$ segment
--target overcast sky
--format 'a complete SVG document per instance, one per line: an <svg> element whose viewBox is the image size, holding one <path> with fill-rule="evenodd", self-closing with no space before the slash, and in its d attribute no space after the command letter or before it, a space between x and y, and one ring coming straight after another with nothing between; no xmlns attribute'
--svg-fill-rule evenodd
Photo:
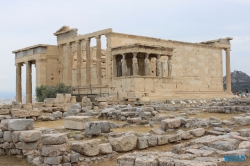
<svg viewBox="0 0 250 166"><path fill-rule="evenodd" d="M78 28L79 34L84 34L107 28L113 28L113 31L118 32L154 37L158 38L191 42L198 42L226 37L232 37L231 46L231 71L236 70L242 71L250 75L250 0L90 0L10 0L0 0L0 77L0 97L8 97L15 96L15 75L14 55L11 51L37 44L56 44L56 37L52 34L64 25L68 25L72 28ZM23 93L25 93L25 70L23 70L23 82L22 80Z"/></svg>

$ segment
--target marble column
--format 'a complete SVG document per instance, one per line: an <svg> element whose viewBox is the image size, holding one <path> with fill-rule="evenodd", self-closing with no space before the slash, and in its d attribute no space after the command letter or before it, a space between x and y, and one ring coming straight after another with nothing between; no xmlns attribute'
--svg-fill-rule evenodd
<svg viewBox="0 0 250 166"><path fill-rule="evenodd" d="M26 65L26 103L32 103L32 67L31 69L32 65L32 62L29 61L25 63Z"/></svg>
<svg viewBox="0 0 250 166"><path fill-rule="evenodd" d="M67 43L67 59L68 63L67 70L68 68L67 72L68 70L67 75L67 82L69 86L71 85L72 81L72 74L73 60L72 54L71 45L70 43Z"/></svg>
<svg viewBox="0 0 250 166"><path fill-rule="evenodd" d="M89 85L91 84L91 61L90 48L90 44L91 38L88 38L86 41L86 84Z"/></svg>
<svg viewBox="0 0 250 166"><path fill-rule="evenodd" d="M59 72L60 70L59 77L59 83L63 82L63 45L62 44L58 46L59 52L59 65L60 63Z"/></svg>
<svg viewBox="0 0 250 166"><path fill-rule="evenodd" d="M161 64L160 59L161 55L159 54L157 54L156 65L156 76L159 77L162 75L160 73L161 69Z"/></svg>
<svg viewBox="0 0 250 166"><path fill-rule="evenodd" d="M80 86L81 84L81 65L82 61L81 56L81 42L80 41L76 41L77 49L77 85Z"/></svg>
<svg viewBox="0 0 250 166"><path fill-rule="evenodd" d="M98 36L97 36L95 37L96 41L96 66L97 78L97 82L100 86L101 84L102 75L101 68L101 42L100 38L102 37Z"/></svg>
<svg viewBox="0 0 250 166"><path fill-rule="evenodd" d="M231 94L232 93L231 88L231 78L230 63L230 49L228 48L229 49L225 49L226 55L226 89L227 93Z"/></svg>
<svg viewBox="0 0 250 166"><path fill-rule="evenodd" d="M18 63L17 65L16 63L16 101L18 102L22 102L22 88L21 80L22 76L21 78L22 69L21 71L22 64Z"/></svg>

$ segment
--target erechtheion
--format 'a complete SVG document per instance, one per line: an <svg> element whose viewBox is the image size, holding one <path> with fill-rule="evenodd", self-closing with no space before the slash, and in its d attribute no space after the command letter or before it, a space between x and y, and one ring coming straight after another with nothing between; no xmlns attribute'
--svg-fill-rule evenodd
<svg viewBox="0 0 250 166"><path fill-rule="evenodd" d="M192 43L168 40L113 32L112 29L106 29L83 35L78 35L77 29L71 29L65 25L53 34L57 37L57 45L50 45L40 44L21 49L14 51L15 55L16 75L16 100L20 102L22 98L21 73L21 68L25 63L26 69L26 102L32 103L32 77L31 65L35 63L36 69L36 86L45 85L56 85L61 82L73 88L75 94L117 94L118 99L130 99L147 97L152 100L160 100L174 98L202 98L218 96L223 97L231 94L230 59L230 37L198 43ZM223 50L226 54L226 78L227 88L224 92L223 85L223 65L222 60ZM106 37L106 49L101 49L101 37ZM97 41L95 46L91 47L90 44L91 40Z"/></svg>

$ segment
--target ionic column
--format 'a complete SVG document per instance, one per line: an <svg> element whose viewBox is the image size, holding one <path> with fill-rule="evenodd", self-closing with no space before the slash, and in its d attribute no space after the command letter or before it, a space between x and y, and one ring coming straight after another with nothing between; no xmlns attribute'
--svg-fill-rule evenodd
<svg viewBox="0 0 250 166"><path fill-rule="evenodd" d="M90 43L91 39L89 37L86 41L86 84L89 85L91 84L91 59L90 55L91 57L90 52Z"/></svg>
<svg viewBox="0 0 250 166"><path fill-rule="evenodd" d="M230 63L230 49L225 49L226 53L226 89L227 93L231 94L232 93L231 90L231 78Z"/></svg>
<svg viewBox="0 0 250 166"><path fill-rule="evenodd" d="M95 37L96 41L96 66L97 78L97 82L100 86L101 84L102 75L101 68L101 43L100 36L97 36Z"/></svg>
<svg viewBox="0 0 250 166"><path fill-rule="evenodd" d="M157 54L156 65L156 76L160 77L161 64L160 59L161 55L159 54Z"/></svg>
<svg viewBox="0 0 250 166"><path fill-rule="evenodd" d="M59 52L59 62L60 64L59 69L60 73L59 78L59 83L63 82L63 45L62 44L58 46Z"/></svg>
<svg viewBox="0 0 250 166"><path fill-rule="evenodd" d="M32 70L31 65L32 67L32 62L29 61L25 63L26 65L26 103L32 103Z"/></svg>
<svg viewBox="0 0 250 166"><path fill-rule="evenodd" d="M72 81L72 66L73 60L71 48L71 44L69 43L67 43L67 58L68 64L67 69L68 67L68 74L67 72L68 76L67 78L68 80L67 81L68 85L71 85Z"/></svg>
<svg viewBox="0 0 250 166"><path fill-rule="evenodd" d="M21 76L21 72L22 74L21 69L22 65L19 63L17 64L16 65L16 101L18 102L22 102L22 91Z"/></svg>
<svg viewBox="0 0 250 166"><path fill-rule="evenodd" d="M81 65L82 61L81 56L81 46L80 41L76 41L77 49L77 85L80 86L81 84Z"/></svg>

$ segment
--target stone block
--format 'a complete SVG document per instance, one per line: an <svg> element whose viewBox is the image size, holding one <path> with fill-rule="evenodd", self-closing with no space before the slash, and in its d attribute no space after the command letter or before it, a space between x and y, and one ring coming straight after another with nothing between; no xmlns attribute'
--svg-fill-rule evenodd
<svg viewBox="0 0 250 166"><path fill-rule="evenodd" d="M198 129L189 130L189 131L193 136L198 137L202 136L206 133L205 132L204 128L196 128Z"/></svg>
<svg viewBox="0 0 250 166"><path fill-rule="evenodd" d="M234 150L221 153L221 154L225 156L225 155L230 156L239 156L244 155L245 157L249 157L250 155L250 150L248 149L237 149L239 150Z"/></svg>
<svg viewBox="0 0 250 166"><path fill-rule="evenodd" d="M56 118L62 118L62 112L58 111L54 112L53 111L53 116Z"/></svg>
<svg viewBox="0 0 250 166"><path fill-rule="evenodd" d="M85 125L85 135L100 135L101 133L101 126L99 122L92 121L94 122L86 122Z"/></svg>
<svg viewBox="0 0 250 166"><path fill-rule="evenodd" d="M33 106L33 108L39 108L43 107L43 102L36 102L32 104Z"/></svg>
<svg viewBox="0 0 250 166"><path fill-rule="evenodd" d="M73 142L71 145L71 150L75 151L81 154L88 156L95 156L99 154L100 148L99 146L100 140L94 139L96 140L92 140L80 142Z"/></svg>
<svg viewBox="0 0 250 166"><path fill-rule="evenodd" d="M62 157L63 163L70 163L70 155L63 155Z"/></svg>
<svg viewBox="0 0 250 166"><path fill-rule="evenodd" d="M3 138L3 132L0 128L0 138Z"/></svg>
<svg viewBox="0 0 250 166"><path fill-rule="evenodd" d="M110 143L104 143L106 144L101 144L99 145L100 149L100 154L108 154L112 153L112 145L111 147Z"/></svg>
<svg viewBox="0 0 250 166"><path fill-rule="evenodd" d="M166 120L162 120L161 123L161 127L163 130L177 128L181 126L181 120L179 119L164 119Z"/></svg>
<svg viewBox="0 0 250 166"><path fill-rule="evenodd" d="M21 143L21 149L24 150L29 150L36 149L39 143L38 141L36 142L31 142L27 143L23 142L19 142Z"/></svg>
<svg viewBox="0 0 250 166"><path fill-rule="evenodd" d="M4 131L3 138L5 142L12 142L12 132L10 131Z"/></svg>
<svg viewBox="0 0 250 166"><path fill-rule="evenodd" d="M126 154L124 155L123 155L117 158L117 166L134 166L135 161L136 157L135 155L131 154Z"/></svg>
<svg viewBox="0 0 250 166"><path fill-rule="evenodd" d="M27 117L40 116L42 115L42 112L39 110L35 108L31 111L31 110L16 109L12 109L11 112L11 116L14 118L23 118Z"/></svg>
<svg viewBox="0 0 250 166"><path fill-rule="evenodd" d="M28 103L23 103L22 106L23 109L28 110L32 110L32 104Z"/></svg>
<svg viewBox="0 0 250 166"><path fill-rule="evenodd" d="M66 154L67 154L67 151L68 153L70 149L70 145L66 143L65 144L57 145L42 145L41 151L41 155L46 156L60 156Z"/></svg>
<svg viewBox="0 0 250 166"><path fill-rule="evenodd" d="M136 157L135 161L135 165L138 166L158 166L158 161L156 161L155 157L151 156L139 156L141 157Z"/></svg>
<svg viewBox="0 0 250 166"><path fill-rule="evenodd" d="M19 142L19 138L20 134L22 131L13 131L12 134L12 139L14 143Z"/></svg>
<svg viewBox="0 0 250 166"><path fill-rule="evenodd" d="M168 142L172 143L173 142L179 142L181 139L181 135L179 134L174 134L172 135L168 135Z"/></svg>
<svg viewBox="0 0 250 166"><path fill-rule="evenodd" d="M12 105L10 104L4 104L3 107L3 109L11 109L12 107Z"/></svg>
<svg viewBox="0 0 250 166"><path fill-rule="evenodd" d="M147 137L148 145L150 147L152 147L157 146L158 142L157 136L155 135L151 135Z"/></svg>
<svg viewBox="0 0 250 166"><path fill-rule="evenodd" d="M163 145L168 143L168 141L169 137L166 135L157 135L157 139L158 145Z"/></svg>
<svg viewBox="0 0 250 166"><path fill-rule="evenodd" d="M41 139L42 132L37 130L30 130L26 131L22 131L20 134L19 139L21 142L27 142L25 143L33 142L37 141Z"/></svg>
<svg viewBox="0 0 250 166"><path fill-rule="evenodd" d="M79 155L80 157L79 153L74 153L70 155L70 159L71 163L77 163L79 159Z"/></svg>
<svg viewBox="0 0 250 166"><path fill-rule="evenodd" d="M138 149L143 149L148 148L148 142L147 138L143 137L138 137L137 146Z"/></svg>
<svg viewBox="0 0 250 166"><path fill-rule="evenodd" d="M37 157L32 160L32 164L36 166L39 166L43 163L39 160L39 157Z"/></svg>
<svg viewBox="0 0 250 166"><path fill-rule="evenodd" d="M0 115L9 115L10 113L10 109L0 109Z"/></svg>
<svg viewBox="0 0 250 166"><path fill-rule="evenodd" d="M57 165L61 163L62 159L62 156L56 156L54 157L45 157L44 159L44 163L54 165L58 164Z"/></svg>
<svg viewBox="0 0 250 166"><path fill-rule="evenodd" d="M71 109L81 109L81 105L78 103L71 105Z"/></svg>
<svg viewBox="0 0 250 166"><path fill-rule="evenodd" d="M85 129L85 122L87 122L90 117L88 116L67 116L69 117L65 117L64 120L64 127L68 129L72 129L81 130Z"/></svg>
<svg viewBox="0 0 250 166"><path fill-rule="evenodd" d="M228 141L214 141L216 142L212 142L209 146L209 147L220 150L225 151L231 151L236 149L236 148L233 143L232 143Z"/></svg>
<svg viewBox="0 0 250 166"><path fill-rule="evenodd" d="M41 137L41 141L43 145L56 145L63 144L67 142L67 138L66 134L62 133L58 133L60 134L43 134Z"/></svg>
<svg viewBox="0 0 250 166"><path fill-rule="evenodd" d="M135 149L137 144L137 137L133 135L126 135L128 136L124 136L116 138L110 138L109 141L114 151L121 152L125 152L130 151Z"/></svg>

